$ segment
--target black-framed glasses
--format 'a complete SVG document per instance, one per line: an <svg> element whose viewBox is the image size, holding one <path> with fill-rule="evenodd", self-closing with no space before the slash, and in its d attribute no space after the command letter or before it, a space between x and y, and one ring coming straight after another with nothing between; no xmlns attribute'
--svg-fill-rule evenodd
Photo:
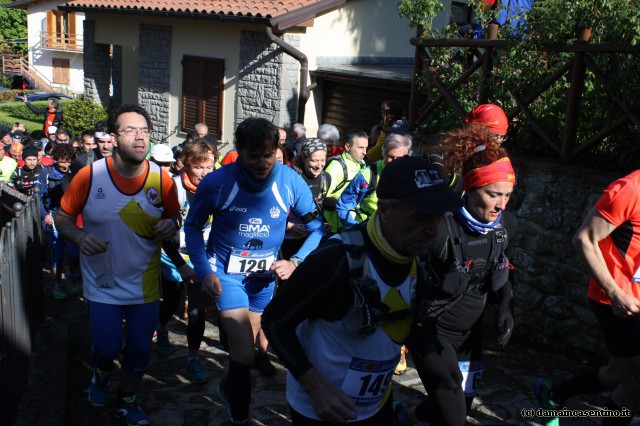
<svg viewBox="0 0 640 426"><path fill-rule="evenodd" d="M136 127L127 127L127 128L120 130L119 133L124 134L127 136L131 136L135 135L139 132L145 137L149 135L149 129L145 127L144 128Z"/></svg>

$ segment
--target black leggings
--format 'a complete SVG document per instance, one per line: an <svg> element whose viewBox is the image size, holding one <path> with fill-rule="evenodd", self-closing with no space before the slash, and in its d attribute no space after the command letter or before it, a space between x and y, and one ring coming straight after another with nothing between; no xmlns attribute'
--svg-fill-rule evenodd
<svg viewBox="0 0 640 426"><path fill-rule="evenodd" d="M482 359L482 324L483 318L482 309L478 318L478 308L484 308L484 295L470 294L454 306L437 320L437 324L433 324L433 330L443 348L441 355L447 365L456 364L461 361L478 361ZM441 387L439 381L430 376L423 367L423 359L414 351L410 351L414 359L415 365L427 393L427 398L416 408L416 416L420 421L451 426L465 425L467 413L473 401L473 396L466 397L461 390L455 392ZM472 305L476 309L469 309Z"/></svg>
<svg viewBox="0 0 640 426"><path fill-rule="evenodd" d="M189 300L188 309L187 339L189 349L199 350L203 337L205 328L204 297L199 284L193 284L188 286L188 296ZM168 280L161 278L161 286L163 299L160 305L159 322L161 326L165 326L176 311L181 300L180 293L182 283Z"/></svg>

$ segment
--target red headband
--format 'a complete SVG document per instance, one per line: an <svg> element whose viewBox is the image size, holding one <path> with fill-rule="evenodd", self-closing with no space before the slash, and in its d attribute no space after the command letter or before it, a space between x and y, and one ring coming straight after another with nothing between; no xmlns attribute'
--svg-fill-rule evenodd
<svg viewBox="0 0 640 426"><path fill-rule="evenodd" d="M493 163L470 171L463 176L463 185L465 192L497 182L511 182L515 184L516 180L515 172L508 157L504 157Z"/></svg>

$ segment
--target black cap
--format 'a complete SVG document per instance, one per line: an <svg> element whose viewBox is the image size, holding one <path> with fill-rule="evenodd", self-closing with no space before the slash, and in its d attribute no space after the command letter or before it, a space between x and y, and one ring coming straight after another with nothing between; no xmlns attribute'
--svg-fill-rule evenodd
<svg viewBox="0 0 640 426"><path fill-rule="evenodd" d="M411 203L419 212L426 214L441 214L459 209L463 204L462 198L450 189L447 181L442 175L440 167L423 158L410 156L406 156L395 160L385 167L380 177L376 192L379 199L404 199Z"/></svg>
<svg viewBox="0 0 640 426"><path fill-rule="evenodd" d="M42 141L39 139L32 140L31 145L31 147L32 147L39 151L44 149L44 145Z"/></svg>

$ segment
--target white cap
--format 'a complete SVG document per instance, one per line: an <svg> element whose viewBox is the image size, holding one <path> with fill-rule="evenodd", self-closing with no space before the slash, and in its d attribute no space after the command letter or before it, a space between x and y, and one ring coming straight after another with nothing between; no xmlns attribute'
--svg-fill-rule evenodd
<svg viewBox="0 0 640 426"><path fill-rule="evenodd" d="M161 144L157 144L150 150L150 157L154 160L158 162L165 163L170 163L175 162L172 151L167 145Z"/></svg>
<svg viewBox="0 0 640 426"><path fill-rule="evenodd" d="M55 126L49 126L47 129L47 134L55 134L57 130L57 127Z"/></svg>

